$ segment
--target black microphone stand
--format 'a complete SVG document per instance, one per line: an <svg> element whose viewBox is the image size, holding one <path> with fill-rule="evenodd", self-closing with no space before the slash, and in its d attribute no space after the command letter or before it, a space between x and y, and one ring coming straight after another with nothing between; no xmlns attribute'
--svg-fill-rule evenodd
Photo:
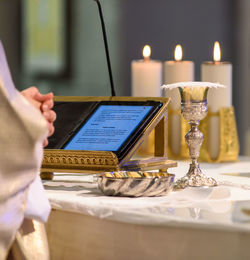
<svg viewBox="0 0 250 260"><path fill-rule="evenodd" d="M111 94L112 96L116 96L114 86L112 72L110 58L109 54L108 43L106 33L105 25L103 17L101 5L99 1L100 0L95 0L98 6L99 14L101 22L102 29L104 42L106 55L107 62L109 74L111 89Z"/></svg>

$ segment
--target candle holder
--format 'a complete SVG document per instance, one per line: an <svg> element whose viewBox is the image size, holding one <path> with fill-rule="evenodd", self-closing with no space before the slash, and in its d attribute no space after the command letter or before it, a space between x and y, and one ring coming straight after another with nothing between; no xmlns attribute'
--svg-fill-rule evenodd
<svg viewBox="0 0 250 260"><path fill-rule="evenodd" d="M200 122L199 128L204 135L204 139L200 150L200 154L199 158L201 162L202 161L211 163L230 162L234 162L238 160L239 150L239 144L237 128L235 116L234 107L221 107L218 112L215 113L208 110L207 116ZM189 154L188 147L185 140L185 134L189 129L189 123L185 120L181 114L181 110L173 110L169 107L168 116L168 127L169 131L168 140L168 152L169 158L176 160L185 160L189 158ZM212 158L209 147L210 131L209 132L211 121L209 120L213 117L217 117L220 123L219 126L219 131L220 139L218 144L219 148L219 153L217 158ZM181 127L180 136L180 151L177 155L173 153L170 140L172 135L171 119L173 115L178 115L179 117Z"/></svg>
<svg viewBox="0 0 250 260"><path fill-rule="evenodd" d="M197 187L204 186L216 186L217 182L212 178L205 175L201 170L199 165L198 160L200 154L200 150L203 140L203 134L198 128L200 121L206 117L208 111L207 102L207 95L209 88L214 87L224 87L223 85L206 82L185 82L181 83L177 83L164 86L168 88L173 88L178 87L181 97L181 112L183 116L189 123L191 128L185 136L185 139L189 149L189 155L192 161L188 173L183 177L176 182L175 188L179 189L184 188L188 186L193 186Z"/></svg>

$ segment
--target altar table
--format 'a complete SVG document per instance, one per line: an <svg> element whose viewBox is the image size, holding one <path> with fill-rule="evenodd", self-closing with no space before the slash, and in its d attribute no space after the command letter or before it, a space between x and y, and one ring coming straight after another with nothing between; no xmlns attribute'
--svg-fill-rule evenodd
<svg viewBox="0 0 250 260"><path fill-rule="evenodd" d="M172 192L168 195L163 197L139 198L129 198L109 197L105 196L99 191L92 175L64 173L56 173L53 181L44 181L46 192L53 209L46 227L48 236L52 260L75 260L80 259L99 260L114 259L118 260L185 259L250 259L250 158L242 157L235 163L226 163L214 164L202 163L201 168L205 174L215 178L220 185L214 188L188 188L181 191ZM183 176L188 170L189 162L178 162L178 167L169 169L169 172L174 173L177 179Z"/></svg>

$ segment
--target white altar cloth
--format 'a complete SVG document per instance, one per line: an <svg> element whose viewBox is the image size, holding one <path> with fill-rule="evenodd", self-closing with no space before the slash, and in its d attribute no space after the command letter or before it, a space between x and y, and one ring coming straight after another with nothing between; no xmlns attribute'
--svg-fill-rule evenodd
<svg viewBox="0 0 250 260"><path fill-rule="evenodd" d="M219 181L219 186L212 188L188 188L181 191L172 192L168 195L163 197L151 197L133 198L111 197L105 196L97 189L97 184L93 182L94 177L90 175L63 173L56 173L53 181L44 181L47 195L53 208L73 212L119 221L131 223L156 225L160 224L165 225L175 225L196 226L201 225L209 227L228 229L248 230L250 233L250 224L242 224L246 219L250 221L250 217L241 218L242 212L235 212L236 207L244 201L245 208L250 210L250 159L242 157L240 161L236 163L230 163L212 164L202 163L201 168L203 172ZM178 167L169 169L169 172L174 173L177 179L187 172L188 168L188 162L178 162ZM249 177L228 175L240 173L245 175L249 172ZM246 201L249 201L249 207L248 205Z"/></svg>
<svg viewBox="0 0 250 260"><path fill-rule="evenodd" d="M130 226L143 227L142 233L149 228L155 227L158 233L158 228L162 226L162 230L167 230L165 234L170 234L172 229L183 232L188 229L190 237L196 232L204 231L204 244L209 243L213 248L212 242L217 247L215 241L205 241L213 231L216 238L223 234L222 237L229 240L229 232L236 235L229 241L235 245L231 247L227 244L227 253L220 253L220 249L212 256L221 259L222 255L226 259L234 259L241 252L243 257L250 256L250 252L246 252L248 246L240 249L236 248L235 239L245 233L244 242L250 242L250 158L241 157L239 161L235 163L225 163L215 164L201 163L201 168L205 174L215 178L218 182L219 186L212 188L188 188L181 191L172 192L168 195L163 197L132 198L110 197L104 196L98 189L93 176L88 175L64 173L56 173L53 181L44 181L46 192L54 212L68 212L71 217L75 214L79 217L79 213L85 219L97 221L98 219L102 221L103 227L110 221L115 225L115 223L124 223L128 230ZM178 167L169 169L169 172L175 174L177 179L183 176L187 171L189 166L189 162L178 162ZM200 256L204 250L200 249L200 253L189 255L192 256ZM84 236L84 227L81 227L82 236ZM211 258L211 253L206 256L204 259ZM179 242L184 233L177 239ZM55 221L55 216L52 216L51 220ZM49 222L50 230L53 224ZM182 259L172 257L168 259ZM202 244L202 239L197 238ZM75 220L70 219L68 223ZM136 257L132 259L141 259Z"/></svg>

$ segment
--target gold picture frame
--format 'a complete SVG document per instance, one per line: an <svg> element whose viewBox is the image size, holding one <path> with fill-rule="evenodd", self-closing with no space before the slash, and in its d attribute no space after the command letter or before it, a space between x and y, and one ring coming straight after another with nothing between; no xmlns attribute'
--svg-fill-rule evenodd
<svg viewBox="0 0 250 260"><path fill-rule="evenodd" d="M53 77L66 74L68 67L68 24L69 16L68 5L69 7L68 0L24 0L22 11L23 21L22 25L23 63L23 67L26 74L34 76L47 77Z"/></svg>

